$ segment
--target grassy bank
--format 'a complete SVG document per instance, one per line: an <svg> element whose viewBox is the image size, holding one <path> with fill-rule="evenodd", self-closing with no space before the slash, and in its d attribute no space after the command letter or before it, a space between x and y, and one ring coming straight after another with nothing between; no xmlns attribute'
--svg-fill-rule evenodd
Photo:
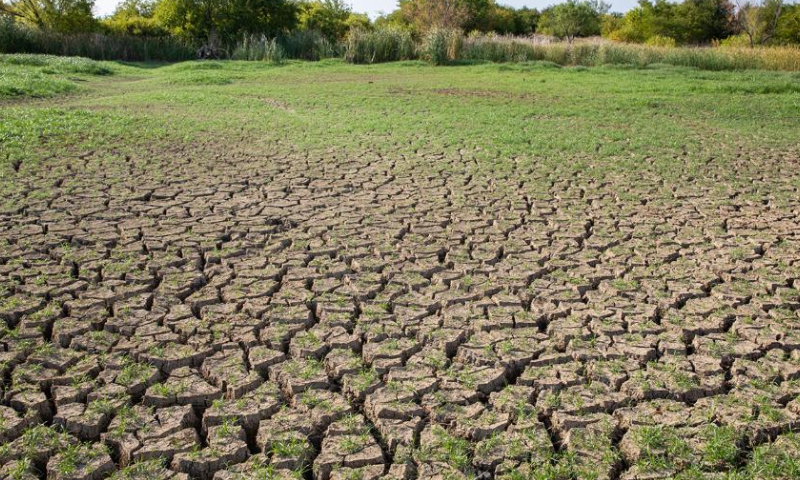
<svg viewBox="0 0 800 480"><path fill-rule="evenodd" d="M79 88L79 82L84 81L92 77L109 75L113 73L113 67L108 64L78 57L65 57L25 54L0 55L0 98L7 97L47 97L75 91Z"/></svg>

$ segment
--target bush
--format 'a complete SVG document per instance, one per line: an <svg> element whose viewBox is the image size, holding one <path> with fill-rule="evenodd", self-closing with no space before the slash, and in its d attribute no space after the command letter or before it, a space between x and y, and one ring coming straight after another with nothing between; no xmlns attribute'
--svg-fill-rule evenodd
<svg viewBox="0 0 800 480"><path fill-rule="evenodd" d="M750 41L748 37L742 33L738 35L734 35L720 41L718 45L722 47L745 48L750 47Z"/></svg>
<svg viewBox="0 0 800 480"><path fill-rule="evenodd" d="M646 40L645 44L647 45L661 47L675 47L676 43L675 39L667 36L659 35L654 35Z"/></svg>
<svg viewBox="0 0 800 480"><path fill-rule="evenodd" d="M364 64L378 63L394 61L411 60L416 58L416 48L410 32L394 27L385 27L370 31L357 29L350 32L344 47L345 60L351 63Z"/></svg>

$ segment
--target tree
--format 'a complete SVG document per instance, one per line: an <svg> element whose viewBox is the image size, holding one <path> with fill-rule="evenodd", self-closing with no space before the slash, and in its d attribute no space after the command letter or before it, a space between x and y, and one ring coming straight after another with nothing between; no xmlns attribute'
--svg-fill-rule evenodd
<svg viewBox="0 0 800 480"><path fill-rule="evenodd" d="M536 31L541 15L538 10L525 7L514 11L516 35L531 35Z"/></svg>
<svg viewBox="0 0 800 480"><path fill-rule="evenodd" d="M120 34L146 36L161 36L167 33L159 24L154 17L155 1L151 0L126 0L120 4L111 16L105 19L101 20L101 25L107 30L113 33Z"/></svg>
<svg viewBox="0 0 800 480"><path fill-rule="evenodd" d="M419 33L423 33L433 28L458 29L487 31L491 29L490 24L494 10L497 6L493 0L400 0L399 4L401 13L406 23L412 25Z"/></svg>
<svg viewBox="0 0 800 480"><path fill-rule="evenodd" d="M346 22L348 32L355 29L362 30L371 30L373 27L371 20L367 14L357 13L351 13L348 18Z"/></svg>
<svg viewBox="0 0 800 480"><path fill-rule="evenodd" d="M800 44L800 5L786 5L782 10L778 23L773 41L782 44Z"/></svg>
<svg viewBox="0 0 800 480"><path fill-rule="evenodd" d="M601 2L569 0L567 2L549 7L541 15L538 31L561 38L566 38L570 45L576 36L586 36L600 34L600 17L608 11L609 6Z"/></svg>
<svg viewBox="0 0 800 480"><path fill-rule="evenodd" d="M762 45L768 42L775 35L776 31L783 7L783 0L738 0L737 4L738 8L736 17L738 25L744 35L748 38L751 48L757 45Z"/></svg>
<svg viewBox="0 0 800 480"><path fill-rule="evenodd" d="M407 22L415 26L418 31L425 32L434 28L461 28L467 23L469 16L469 11L466 3L462 0L400 0L400 9L403 16Z"/></svg>
<svg viewBox="0 0 800 480"><path fill-rule="evenodd" d="M679 5L675 12L682 21L676 22L679 30L671 36L682 43L702 44L725 38L733 32L733 22L734 6L727 0L686 0Z"/></svg>
<svg viewBox="0 0 800 480"><path fill-rule="evenodd" d="M274 35L295 28L297 23L297 5L293 2L285 0L159 0L154 11L154 17L158 23L175 35L203 41L211 48L218 48L218 41L227 45L239 40L245 35L256 34Z"/></svg>
<svg viewBox="0 0 800 480"><path fill-rule="evenodd" d="M716 39L726 38L733 30L733 5L727 0L686 0L682 3L675 3L665 0L657 0L653 2L646 0L640 0L638 6L631 10L621 19L604 16L602 28L603 35L616 40L643 43L653 39L663 43L664 41L685 44L697 44L708 43Z"/></svg>
<svg viewBox="0 0 800 480"><path fill-rule="evenodd" d="M299 27L306 30L316 30L332 40L343 38L349 29L348 21L352 13L350 7L345 4L343 0L317 0L309 2L304 2L299 4L299 17L298 19Z"/></svg>
<svg viewBox="0 0 800 480"><path fill-rule="evenodd" d="M534 9L525 8L517 9L510 7L493 4L485 18L482 31L493 31L500 34L517 35L529 35L535 32L539 17L539 12Z"/></svg>
<svg viewBox="0 0 800 480"><path fill-rule="evenodd" d="M408 30L412 28L412 26L410 22L402 8L399 8L389 13L382 14L377 18L375 20L374 25L377 29L386 28L395 28L403 30Z"/></svg>
<svg viewBox="0 0 800 480"><path fill-rule="evenodd" d="M94 0L8 0L10 1L0 0L0 11L18 19L24 23L43 29L63 33L77 33L94 31L97 25L92 13L94 5Z"/></svg>

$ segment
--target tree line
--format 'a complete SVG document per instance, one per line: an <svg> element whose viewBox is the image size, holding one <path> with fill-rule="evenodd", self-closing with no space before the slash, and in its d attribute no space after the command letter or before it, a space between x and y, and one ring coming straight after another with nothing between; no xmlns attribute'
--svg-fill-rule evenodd
<svg viewBox="0 0 800 480"><path fill-rule="evenodd" d="M354 30L394 28L421 35L433 28L459 29L465 32L522 36L537 34L551 35L572 42L576 37L602 36L618 41L659 45L700 45L718 42L741 46L753 46L771 44L800 44L800 6L785 3L781 0L687 0L680 2L661 0L640 0L638 6L624 14L611 13L608 5L599 0L568 0L541 10L503 6L492 0L400 0L395 10L372 21L366 15L353 12L344 0L124 0L110 16L98 19L93 14L94 0L0 0L0 14L33 28L60 33L97 33L151 37L175 37L194 43L232 44L249 35L275 36L292 31L315 31L334 41L342 41Z"/></svg>

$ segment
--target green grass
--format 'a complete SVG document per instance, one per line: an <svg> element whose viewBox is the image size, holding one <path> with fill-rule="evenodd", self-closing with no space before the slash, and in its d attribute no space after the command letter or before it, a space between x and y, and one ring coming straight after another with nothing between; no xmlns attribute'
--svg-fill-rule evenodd
<svg viewBox="0 0 800 480"><path fill-rule="evenodd" d="M116 74L100 76L65 72L71 69L86 72L96 68L68 62L60 68L31 56L15 56L20 60L0 62L0 68L14 73L3 77L1 85L32 97L81 90L81 95L62 96L57 102L15 101L0 110L0 176L11 179L47 158L74 158L87 152L95 153L84 168L124 172L126 155L137 157L144 147L154 159L168 160L169 150L183 146L223 151L237 144L251 153L308 151L323 154L332 149L341 153L405 156L397 170L441 171L452 167L448 162L431 162L423 157L429 153L474 158L476 172L508 172L515 163L555 175L579 173L601 179L607 176L653 174L678 182L683 178L705 176L708 164L725 165L744 152L758 156L771 150L789 155L797 153L797 126L800 121L800 75L760 71L712 72L683 67L658 66L639 69L625 67L563 68L546 63L494 64L436 67L415 61L376 65L351 65L338 60L276 65L259 62L190 62L168 65L100 64ZM735 170L712 169L728 178L707 179L712 183L744 181ZM9 202L22 185L12 182L2 184ZM55 173L64 168L64 162L47 161ZM148 173L155 179L160 173L157 162ZM22 163L18 173L11 168L12 162ZM28 83L24 76L43 79ZM62 73L42 73L59 68ZM80 88L71 76L80 77Z"/></svg>
<svg viewBox="0 0 800 480"><path fill-rule="evenodd" d="M43 55L16 54L12 55L0 55L0 102L3 98L14 97L49 97L78 90L78 83L86 80L92 76L109 75L113 73L112 68L106 64L82 58L72 57L59 57Z"/></svg>

